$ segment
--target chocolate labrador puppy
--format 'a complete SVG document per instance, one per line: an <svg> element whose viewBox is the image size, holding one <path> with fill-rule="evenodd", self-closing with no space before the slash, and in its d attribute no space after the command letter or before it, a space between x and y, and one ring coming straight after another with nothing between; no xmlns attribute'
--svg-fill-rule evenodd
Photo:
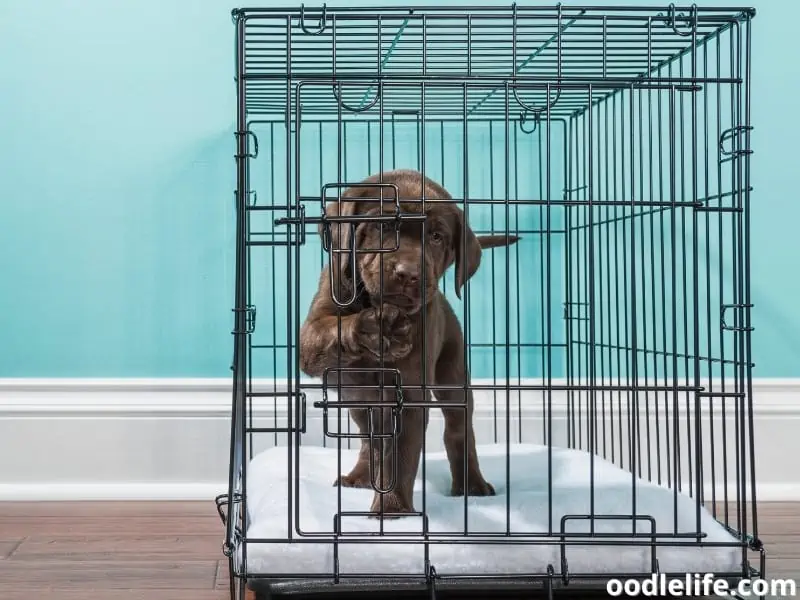
<svg viewBox="0 0 800 600"><path fill-rule="evenodd" d="M455 264L455 290L460 299L462 286L479 268L482 249L516 243L518 236L476 236L465 222L465 215L442 186L413 170L397 170L370 177L342 193L341 201L328 202L325 212L333 221L319 229L331 254L331 262L322 270L317 291L300 333L300 367L308 376L322 377L331 390L341 384L341 400L366 407L350 407L350 415L360 431L361 447L357 462L348 475L341 475L333 485L376 489L371 512L391 517L414 511L413 490L428 421L428 409L418 404L430 398L431 391L421 389L423 385L452 386L432 392L442 407L445 422L444 443L451 471L453 495L494 495L494 487L484 479L479 466L472 423L473 399L465 363L463 333L453 309L439 289L440 280L448 268ZM383 216L396 214L398 207L406 218L386 220ZM402 409L398 404L398 389L402 394Z"/></svg>

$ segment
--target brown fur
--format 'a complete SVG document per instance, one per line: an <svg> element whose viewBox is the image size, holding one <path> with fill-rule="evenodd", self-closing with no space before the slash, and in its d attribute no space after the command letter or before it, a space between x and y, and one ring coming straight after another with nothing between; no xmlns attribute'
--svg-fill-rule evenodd
<svg viewBox="0 0 800 600"><path fill-rule="evenodd" d="M330 371L324 383L333 388L341 381L343 401L396 402L394 377L375 368L398 369L403 386L423 384L423 364L426 384L462 386L470 382L465 367L463 334L454 311L438 287L442 274L455 263L455 287L459 298L463 286L479 267L482 249L517 242L517 236L476 236L464 222L464 214L443 187L424 177L426 229L425 262L421 261L421 222L402 221L399 248L388 253L373 252L378 248L393 249L397 241L394 223L385 224L383 237L378 223L330 223L330 249L333 262L322 271L317 292L300 333L300 368L311 377L323 377L327 369L348 368L352 371ZM373 408L373 441L366 438L370 431L370 408L350 408L350 414L363 436L357 464L338 480L343 486L391 490L375 494L371 510L382 513L413 513L413 490L428 420L427 408L404 406L396 418L397 431L394 444L390 434L381 441L376 434L393 431L392 410ZM437 390L432 393L441 402L462 404L464 408L442 408L445 420L444 443L451 471L452 495L494 495L494 490L480 472L472 424L473 398L471 390ZM397 170L373 176L343 193L341 202L330 202L326 208L327 217L379 214L381 192L385 215L395 212L395 189L399 194L403 213L422 213L423 176L412 170ZM404 403L430 400L430 391L403 389ZM356 282L352 279L351 244L363 251L356 254ZM341 303L357 296L353 304L340 308L331 296L332 285ZM344 385L377 386L382 377L385 387L382 393L377 388L347 389ZM421 287L424 269L425 294ZM381 288L381 261L383 265L383 284Z"/></svg>

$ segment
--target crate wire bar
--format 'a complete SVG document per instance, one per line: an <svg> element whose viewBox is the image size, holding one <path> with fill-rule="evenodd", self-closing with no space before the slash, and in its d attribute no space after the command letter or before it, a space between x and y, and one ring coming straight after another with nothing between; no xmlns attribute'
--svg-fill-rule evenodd
<svg viewBox="0 0 800 600"><path fill-rule="evenodd" d="M245 8L233 10L237 99L233 391L229 491L216 500L226 529L224 551L231 564L231 597L243 597L245 585L272 593L327 588L441 591L456 586L543 590L551 595L571 585L603 586L611 574L570 569L572 548L648 547L645 567L612 576L644 578L662 571L658 555L677 545L697 549L732 548L741 560L718 578L764 577L765 553L757 532L753 424L749 259L751 22L756 12L747 7L510 5L479 7L343 7ZM303 474L314 456L331 468L326 485L348 468L357 439L333 387L304 377L298 366L298 335L318 278L330 257L317 234L324 202L369 175L395 168L415 168L448 188L476 232L522 236L516 247L488 252L460 302L453 297L451 272L441 286L462 321L473 392L486 417L477 442L504 463L492 476L508 488L503 529L493 532L470 531L467 516L476 506L463 498L464 522L459 530L434 532L424 507L431 445L441 433L428 433L421 462L423 523L371 533L343 531L341 495L329 518L341 526L313 533L300 525ZM443 574L430 557L438 545L480 546L500 544L522 554L535 546L557 547L557 560L522 571ZM517 531L511 517L512 447L542 449L548 457L544 479L549 526ZM248 480L249 464L281 463L283 478L269 493L283 495L285 537L249 537L253 507L248 505L259 482ZM589 511L559 519L553 515L554 457L561 450L588 456ZM269 544L282 547L325 546L334 554L331 569L319 573L252 570L247 555ZM343 569L338 557L344 544L378 554L381 544L414 544L422 561L420 571L406 574ZM628 474L631 514L600 514L596 477L609 465ZM664 491L668 524L641 511L638 482L651 482ZM730 542L708 542L703 518L708 514L730 535ZM693 508L690 529L679 526L679 505L688 500ZM628 521L625 532L602 532L605 521ZM567 532L566 522L586 521L580 533Z"/></svg>

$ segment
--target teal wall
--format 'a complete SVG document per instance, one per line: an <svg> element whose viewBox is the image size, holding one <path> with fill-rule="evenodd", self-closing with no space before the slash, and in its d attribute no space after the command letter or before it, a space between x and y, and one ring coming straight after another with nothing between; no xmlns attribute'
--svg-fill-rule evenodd
<svg viewBox="0 0 800 600"><path fill-rule="evenodd" d="M508 216L503 201L546 197L546 126L528 134L510 124L507 138L509 175L506 179L506 132L503 122L470 121L465 146L462 122L429 122L425 128L425 174L443 184L454 198L464 198L464 172L470 198L485 202L468 205L468 222L476 233L503 233L508 222L510 231L523 231L521 241L509 250L499 247L483 253L480 268L457 298L451 269L440 285L461 321L470 345L470 363L474 377L539 377L548 363L544 345L548 341L547 322L551 324L549 341L554 345L549 367L555 377L563 375L565 331L563 318L564 208L551 210L550 229L562 232L552 235L549 250L543 246L546 210L539 206L509 206ZM378 122L350 121L342 126L341 176L338 172L338 123L307 119L301 124L299 187L300 196L315 199L305 202L307 216L320 216L319 194L325 184L338 181L359 181L380 169ZM251 248L252 302L257 308L252 365L255 373L266 377L287 371L287 294L277 293L273 301L273 289L280 290L296 273L288 264L287 250L282 247L270 246ZM259 152L251 164L250 185L256 191L255 204L284 204L287 196L285 127L282 123L252 124L251 129L258 139ZM421 168L421 128L414 119L385 124L383 169ZM300 316L304 317L316 290L320 270L328 260L314 225L310 225L305 243L300 247ZM551 148L550 183L551 197L560 197L565 186L563 153L565 129L562 120L552 127ZM275 212L255 210L250 218L254 240L285 240L286 227L274 226ZM554 263L549 273L550 306L546 301L548 271L545 256ZM332 189L326 193L331 198L337 193ZM506 339L512 347L506 355Z"/></svg>
<svg viewBox="0 0 800 600"><path fill-rule="evenodd" d="M231 337L235 90L233 80L233 29L229 17L230 5L210 0L58 1L1 0L0 11L0 199L0 377L222 377L229 375ZM753 35L753 107L752 278L755 376L763 377L799 376L800 332L797 225L800 207L796 199L796 140L800 139L800 126L794 110L800 87L790 0L760 0ZM270 310L258 314L259 331L273 337ZM540 320L524 326L527 338L541 337ZM264 361L262 374L281 369L277 358ZM474 185L488 185L485 171L474 176ZM487 301L486 307L504 328L505 321ZM474 332L478 337L491 334L478 323ZM309 265L315 279L319 261ZM527 273L538 278L535 264ZM502 250L495 260L505 264ZM306 299L313 286L303 288Z"/></svg>

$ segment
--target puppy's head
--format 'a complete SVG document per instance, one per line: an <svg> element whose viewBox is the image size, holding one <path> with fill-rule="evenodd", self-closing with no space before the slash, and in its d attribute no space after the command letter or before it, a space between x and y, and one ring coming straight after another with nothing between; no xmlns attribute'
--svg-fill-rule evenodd
<svg viewBox="0 0 800 600"><path fill-rule="evenodd" d="M326 216L351 217L353 221L330 222L329 229L334 291L339 298L352 297L354 285L367 294L374 305L382 302L396 305L411 314L416 313L434 297L442 275L455 264L455 290L459 299L464 285L476 272L480 264L482 249L512 244L520 238L512 235L477 236L466 222L464 214L445 189L414 170L383 173L383 182L393 184L396 188L383 188L383 201L381 210L381 188L368 186L352 188L343 194L342 202L332 202L326 208ZM423 219L380 220L381 214L385 216L397 213L393 189L399 191L401 212L407 215L423 215L422 194L424 184L426 200ZM378 175L364 181L376 182Z"/></svg>

